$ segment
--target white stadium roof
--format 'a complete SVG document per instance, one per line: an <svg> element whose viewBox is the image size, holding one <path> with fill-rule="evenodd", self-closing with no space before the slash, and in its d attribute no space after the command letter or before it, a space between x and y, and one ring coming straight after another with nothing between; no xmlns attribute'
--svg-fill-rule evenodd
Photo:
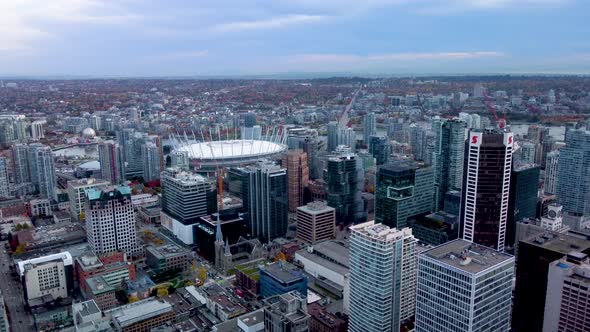
<svg viewBox="0 0 590 332"><path fill-rule="evenodd" d="M190 159L209 160L239 159L242 158L261 157L276 154L287 150L285 145L263 140L224 140L218 141L191 143L178 148L177 151L187 151Z"/></svg>

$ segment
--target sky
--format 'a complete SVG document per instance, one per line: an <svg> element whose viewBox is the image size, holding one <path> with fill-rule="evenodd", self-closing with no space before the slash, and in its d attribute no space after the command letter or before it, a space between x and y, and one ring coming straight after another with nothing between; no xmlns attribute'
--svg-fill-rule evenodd
<svg viewBox="0 0 590 332"><path fill-rule="evenodd" d="M96 76L103 77L280 75L333 73L387 75L510 73L521 74L590 74L590 1L586 0L171 0L165 1L113 0L0 0L0 76Z"/></svg>

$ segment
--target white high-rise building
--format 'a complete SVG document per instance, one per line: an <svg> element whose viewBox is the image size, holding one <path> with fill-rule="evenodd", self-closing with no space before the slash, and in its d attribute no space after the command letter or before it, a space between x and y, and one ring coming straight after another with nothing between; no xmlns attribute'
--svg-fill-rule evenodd
<svg viewBox="0 0 590 332"><path fill-rule="evenodd" d="M8 176L7 167L7 163L6 158L2 157L0 157L0 198L6 198L10 196L9 178Z"/></svg>
<svg viewBox="0 0 590 332"><path fill-rule="evenodd" d="M86 190L85 214L87 235L88 243L97 255L103 255L118 251L120 251L130 254L136 253L138 249L134 210L131 199L131 189L127 186L117 186L98 189L94 188Z"/></svg>
<svg viewBox="0 0 590 332"><path fill-rule="evenodd" d="M417 288L415 326L415 332L482 332L486 331L503 332L510 331L512 288L514 273L514 257L504 253L460 239L458 239L421 253L418 258Z"/></svg>
<svg viewBox="0 0 590 332"><path fill-rule="evenodd" d="M83 218L81 218L86 198L85 190L93 188L98 188L104 186L108 186L110 182L103 180L99 180L92 178L87 178L89 179L84 179L68 181L67 186L67 191L69 199L69 208L71 217L79 221L83 221Z"/></svg>
<svg viewBox="0 0 590 332"><path fill-rule="evenodd" d="M146 142L146 144L141 147L142 151L143 177L144 181L152 181L160 178L161 167L160 160L159 147L155 143L151 142Z"/></svg>
<svg viewBox="0 0 590 332"><path fill-rule="evenodd" d="M31 131L31 139L35 141L37 141L45 137L45 133L44 126L47 122L44 120L38 120L32 122L30 127Z"/></svg>
<svg viewBox="0 0 590 332"><path fill-rule="evenodd" d="M34 178L37 182L38 189L41 197L52 200L56 200L55 190L56 186L56 182L54 160L53 154L51 148L45 146L37 148L33 148L31 156L35 159L30 160L30 165L34 163L35 173Z"/></svg>
<svg viewBox="0 0 590 332"><path fill-rule="evenodd" d="M387 331L396 332L400 330L400 324L414 316L415 309L416 273L416 246L417 240L413 237L410 227L400 230L370 221L350 227L350 317L349 332L378 332Z"/></svg>
<svg viewBox="0 0 590 332"><path fill-rule="evenodd" d="M544 192L547 194L557 194L558 165L559 161L559 155L560 153L558 149L547 154L546 161L545 171L544 186Z"/></svg>
<svg viewBox="0 0 590 332"><path fill-rule="evenodd" d="M31 177L29 171L29 167L28 146L25 144L15 144L11 146L12 170L13 170L14 182L17 185L23 184L31 182Z"/></svg>
<svg viewBox="0 0 590 332"><path fill-rule="evenodd" d="M566 257L552 262L549 266L545 306L543 320L543 332L566 331L581 332L586 331L590 331L590 261L586 254L578 252L571 252Z"/></svg>
<svg viewBox="0 0 590 332"><path fill-rule="evenodd" d="M558 204L550 204L548 208L547 216L541 217L541 226L545 229L557 232L564 233L568 231L569 227L563 225L563 221L562 206Z"/></svg>

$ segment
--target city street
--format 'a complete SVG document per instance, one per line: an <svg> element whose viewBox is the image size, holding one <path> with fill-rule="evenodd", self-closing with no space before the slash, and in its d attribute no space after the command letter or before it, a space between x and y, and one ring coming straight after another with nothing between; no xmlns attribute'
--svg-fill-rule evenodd
<svg viewBox="0 0 590 332"><path fill-rule="evenodd" d="M33 331L33 320L31 314L24 311L24 305L22 289L20 283L16 281L12 278L9 267L10 258L2 245L0 256L1 267L0 276L0 287L7 307L9 318L11 322L11 331ZM1 243L3 244L7 241L3 241Z"/></svg>

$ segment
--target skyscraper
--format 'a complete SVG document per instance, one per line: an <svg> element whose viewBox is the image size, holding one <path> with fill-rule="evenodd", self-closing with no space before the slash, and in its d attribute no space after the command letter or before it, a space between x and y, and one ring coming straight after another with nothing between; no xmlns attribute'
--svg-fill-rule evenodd
<svg viewBox="0 0 590 332"><path fill-rule="evenodd" d="M217 189L215 180L174 168L168 168L161 174L162 196L162 204L161 221L162 225L182 242L190 245L194 243L194 228L198 221L199 217L217 212Z"/></svg>
<svg viewBox="0 0 590 332"><path fill-rule="evenodd" d="M434 163L436 167L435 172L435 211L443 210L446 191L461 190L462 186L464 162L465 138L465 121L456 119L433 123L433 129L435 132Z"/></svg>
<svg viewBox="0 0 590 332"><path fill-rule="evenodd" d="M356 149L356 134L353 128L347 127L345 128L339 128L339 137L338 144L340 145L344 145L348 147L354 152Z"/></svg>
<svg viewBox="0 0 590 332"><path fill-rule="evenodd" d="M511 173L509 199L507 224L506 247L514 247L516 223L521 222L526 218L534 218L536 215L538 195L540 169L538 165L534 164L527 164L515 163Z"/></svg>
<svg viewBox="0 0 590 332"><path fill-rule="evenodd" d="M505 245L506 227L508 215L509 191L512 162L513 133L493 129L485 130L471 130L466 143L462 206L461 213L461 235L465 240L503 251Z"/></svg>
<svg viewBox="0 0 590 332"><path fill-rule="evenodd" d="M546 295L546 304L544 314L543 331L590 331L590 260L587 255L579 252L571 252L566 256L559 260L553 262L549 265L548 280L548 285Z"/></svg>
<svg viewBox="0 0 590 332"><path fill-rule="evenodd" d="M411 229L405 228L400 230L370 221L350 227L350 319L349 332L396 332L400 330L400 324L414 316L416 283L416 245L417 241L412 235Z"/></svg>
<svg viewBox="0 0 590 332"><path fill-rule="evenodd" d="M356 222L356 214L359 208L357 203L360 198L360 191L357 170L357 156L354 154L331 155L327 161L326 169L324 169L324 181L326 185L327 199L327 204L336 210L336 222L348 225Z"/></svg>
<svg viewBox="0 0 590 332"><path fill-rule="evenodd" d="M557 188L557 195L559 200L563 207L564 211L570 214L580 216L586 216L590 215L590 131L583 129L572 129L567 132L566 139L566 146L560 150L558 171Z"/></svg>
<svg viewBox="0 0 590 332"><path fill-rule="evenodd" d="M544 186L544 190L545 194L557 194L557 189L558 171L559 157L560 153L558 149L547 154L545 168Z"/></svg>
<svg viewBox="0 0 590 332"><path fill-rule="evenodd" d="M387 142L387 137L381 136L374 136L369 137L369 151L376 160L376 164L379 165L385 164L389 160L390 148Z"/></svg>
<svg viewBox="0 0 590 332"><path fill-rule="evenodd" d="M424 161L426 152L427 139L426 141L427 136L426 131L421 127L414 123L409 126L409 140L413 155L415 159L420 161Z"/></svg>
<svg viewBox="0 0 590 332"><path fill-rule="evenodd" d="M590 241L581 238L553 232L547 231L518 242L518 262L516 268L516 283L514 291L512 326L514 332L540 332L543 328L544 317L548 288L548 273L550 264L555 261L574 251L590 254Z"/></svg>
<svg viewBox="0 0 590 332"><path fill-rule="evenodd" d="M376 119L375 114L376 113L372 112L363 116L363 134L364 144L368 145L369 143L369 138L374 135L376 135Z"/></svg>
<svg viewBox="0 0 590 332"><path fill-rule="evenodd" d="M131 189L126 186L112 186L114 187L92 188L86 191L87 198L85 204L85 211L87 235L88 243L96 254L101 255L107 255L114 252L121 251L130 254L136 253L139 248L137 242L134 209L131 200Z"/></svg>
<svg viewBox="0 0 590 332"><path fill-rule="evenodd" d="M55 191L56 185L55 169L53 155L51 148L43 146L45 147L31 150L35 152L35 159L30 162L34 163L36 172L35 178L37 182L38 189L41 197L50 199L51 201L56 199Z"/></svg>
<svg viewBox="0 0 590 332"><path fill-rule="evenodd" d="M101 176L104 179L115 185L123 183L125 180L125 166L123 148L112 141L106 141L99 143L98 148Z"/></svg>
<svg viewBox="0 0 590 332"><path fill-rule="evenodd" d="M6 198L10 196L9 179L7 169L7 163L6 158L2 157L0 157L0 198Z"/></svg>
<svg viewBox="0 0 590 332"><path fill-rule="evenodd" d="M332 121L328 123L327 128L327 151L330 152L334 151L338 145L339 141L339 133L338 122L334 121Z"/></svg>
<svg viewBox="0 0 590 332"><path fill-rule="evenodd" d="M411 217L432 212L434 192L434 173L432 167L414 161L406 160L397 160L378 167L375 195L375 221L399 229L407 226L407 220Z"/></svg>
<svg viewBox="0 0 590 332"><path fill-rule="evenodd" d="M298 150L290 150L283 155L282 166L287 169L288 185L287 192L288 190L289 211L294 212L296 211L298 207L303 205L303 199L304 189L307 187L309 179L309 171L307 154L302 150L296 149Z"/></svg>
<svg viewBox="0 0 590 332"><path fill-rule="evenodd" d="M417 289L415 328L415 332L471 332L480 331L509 332L510 328L512 286L514 274L514 257L464 240L458 239L421 253L418 258Z"/></svg>
<svg viewBox="0 0 590 332"><path fill-rule="evenodd" d="M11 146L12 169L13 171L14 183L17 185L31 182L31 179L29 171L29 165L28 146L24 144L15 144Z"/></svg>
<svg viewBox="0 0 590 332"><path fill-rule="evenodd" d="M156 180L160 178L161 166L160 154L159 147L155 143L151 142L146 142L141 148L142 153L143 177L144 181L151 181Z"/></svg>
<svg viewBox="0 0 590 332"><path fill-rule="evenodd" d="M247 212L251 235L258 238L264 243L285 235L287 229L288 217L287 170L268 161L265 161L253 166L235 169L235 174L239 174L244 191L242 195L243 204L244 208Z"/></svg>

